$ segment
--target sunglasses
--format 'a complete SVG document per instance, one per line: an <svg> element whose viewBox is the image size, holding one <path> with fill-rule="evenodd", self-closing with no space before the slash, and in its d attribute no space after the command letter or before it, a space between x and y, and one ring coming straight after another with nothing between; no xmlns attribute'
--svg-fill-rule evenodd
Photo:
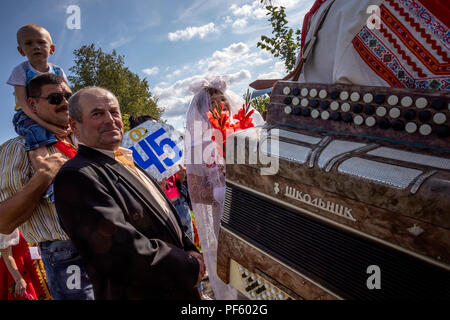
<svg viewBox="0 0 450 320"><path fill-rule="evenodd" d="M51 93L46 97L31 97L34 98L38 98L45 99L50 103L48 104L57 105L61 104L64 98L67 100L72 96L72 93L69 93L67 92L63 94L61 93Z"/></svg>

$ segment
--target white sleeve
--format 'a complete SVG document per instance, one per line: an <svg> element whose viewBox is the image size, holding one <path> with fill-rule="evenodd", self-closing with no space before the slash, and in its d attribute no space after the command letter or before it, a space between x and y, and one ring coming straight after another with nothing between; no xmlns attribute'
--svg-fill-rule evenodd
<svg viewBox="0 0 450 320"><path fill-rule="evenodd" d="M67 83L69 83L69 82L65 73L63 69L60 67L61 76L64 78Z"/></svg>
<svg viewBox="0 0 450 320"><path fill-rule="evenodd" d="M22 63L14 68L7 82L7 84L14 86L15 85L26 86L26 76L25 71Z"/></svg>
<svg viewBox="0 0 450 320"><path fill-rule="evenodd" d="M5 249L11 246L14 246L18 244L19 242L19 230L17 227L11 234L7 235L5 235L0 233L0 249Z"/></svg>

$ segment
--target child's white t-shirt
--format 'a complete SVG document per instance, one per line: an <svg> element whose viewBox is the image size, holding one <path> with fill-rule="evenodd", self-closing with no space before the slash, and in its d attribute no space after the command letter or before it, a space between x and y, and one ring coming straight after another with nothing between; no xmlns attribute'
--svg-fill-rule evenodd
<svg viewBox="0 0 450 320"><path fill-rule="evenodd" d="M39 71L38 71L32 67L28 60L24 62L15 67L12 72L7 82L7 84L14 86L15 85L26 86L31 79L38 75L44 73ZM49 70L46 72L58 75L64 78L68 82L67 78L62 68L56 65L49 63Z"/></svg>

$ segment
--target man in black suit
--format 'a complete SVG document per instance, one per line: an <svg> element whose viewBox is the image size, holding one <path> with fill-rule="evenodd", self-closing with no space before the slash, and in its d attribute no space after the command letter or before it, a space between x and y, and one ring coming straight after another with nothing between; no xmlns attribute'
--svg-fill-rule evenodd
<svg viewBox="0 0 450 320"><path fill-rule="evenodd" d="M123 135L123 126L119 104L115 96L107 90L99 87L88 87L77 92L69 101L70 125L79 142L78 154L64 165L57 175L54 182L56 207L63 226L83 258L93 285L96 299L199 299L197 287L203 276L205 268L202 256L184 233L174 207L157 183L141 169L134 165L131 151L120 147Z"/></svg>

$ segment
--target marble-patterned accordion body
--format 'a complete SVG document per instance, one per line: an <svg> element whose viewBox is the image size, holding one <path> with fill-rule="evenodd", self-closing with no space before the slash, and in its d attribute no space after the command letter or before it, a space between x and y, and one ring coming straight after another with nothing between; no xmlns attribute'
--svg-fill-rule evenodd
<svg viewBox="0 0 450 320"><path fill-rule="evenodd" d="M266 126L245 130L227 138L227 153L232 152L233 160L227 158L227 188L219 242L218 273L223 280L232 284L252 299L357 299L422 298L450 299L450 94L445 92L350 85L303 84L285 81L277 84L272 92ZM261 158L269 158L279 163L276 174L261 175L261 169L268 166L260 161L247 161L256 154ZM244 151L247 162L242 161Z"/></svg>

